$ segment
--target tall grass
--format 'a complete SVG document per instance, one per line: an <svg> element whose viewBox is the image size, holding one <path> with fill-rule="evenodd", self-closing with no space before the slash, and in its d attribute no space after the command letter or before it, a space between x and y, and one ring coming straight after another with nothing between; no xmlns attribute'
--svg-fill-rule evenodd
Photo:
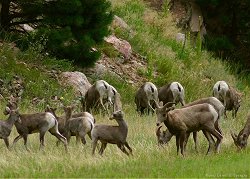
<svg viewBox="0 0 250 179"><path fill-rule="evenodd" d="M179 31L175 27L170 13L160 13L150 9L142 0L111 0L115 14L123 18L134 32L133 36L121 29L115 29L116 36L125 38L132 44L133 50L146 57L148 64L146 73L140 73L159 86L163 85L171 81L178 81L184 86L186 95L186 102L210 95L214 83L218 80L225 80L231 85L236 87L244 93L242 105L239 111L237 119L232 119L230 113L228 118L220 121L224 136L220 153L216 154L205 155L208 143L202 133L198 133L199 147L199 153L195 152L191 137L188 143L186 157L176 156L176 148L174 138L163 148L158 148L155 133L156 115L140 116L135 112L134 96L136 88L129 85L122 80L108 75L103 78L117 88L122 97L123 108L129 128L127 141L132 146L134 157L128 157L124 154L114 145L108 145L102 157L98 155L91 156L91 140L87 137L87 145L76 145L73 137L69 145L69 153L65 153L63 145L56 146L56 138L47 133L45 137L45 151L39 151L39 134L31 134L28 139L28 145L32 152L26 152L21 139L11 151L6 150L4 142L0 142L0 177L37 177L41 178L68 177L100 177L104 178L111 177L200 177L218 178L223 177L242 178L250 177L249 162L249 146L245 151L237 152L230 135L230 130L239 131L245 123L250 103L247 99L249 96L248 77L237 78L229 72L232 68L226 63L212 57L212 55L204 51L198 54L193 49L186 47L182 52L182 46L174 41L175 34ZM12 75L17 74L25 79L26 86L24 98L28 102L21 105L20 113L27 113L35 111L43 111L44 105L32 106L29 102L32 96L48 97L55 94L65 97L67 101L72 101L74 97L69 89L62 88L55 79L51 79L42 69L73 70L77 68L64 61L57 62L39 55L32 50L25 53L15 53L6 46L2 46L0 50L0 78L4 79L6 83L12 79ZM116 123L108 119L109 115L94 113L97 124L103 123L112 125ZM14 128L9 140L12 142L17 133ZM1 100L0 108L4 109L5 103ZM7 118L0 113L1 120ZM101 47L106 50L110 48ZM113 52L111 56L117 53ZM63 112L59 110L60 115Z"/></svg>

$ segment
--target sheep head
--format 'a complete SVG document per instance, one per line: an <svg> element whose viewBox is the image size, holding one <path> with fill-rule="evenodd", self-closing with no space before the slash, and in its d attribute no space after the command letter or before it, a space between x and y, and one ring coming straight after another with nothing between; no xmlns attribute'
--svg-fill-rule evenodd
<svg viewBox="0 0 250 179"><path fill-rule="evenodd" d="M121 110L117 110L119 111L115 111L111 117L109 118L110 120L114 119L118 120L116 119L120 120L118 119L123 119L124 114L123 113Z"/></svg>
<svg viewBox="0 0 250 179"><path fill-rule="evenodd" d="M167 130L163 131L160 130L162 126L158 126L160 127L157 127L156 131L156 135L158 140L158 145L162 145L168 143L171 139L173 135Z"/></svg>
<svg viewBox="0 0 250 179"><path fill-rule="evenodd" d="M167 119L167 113L175 108L175 107L171 105L175 104L174 102L170 102L166 103L163 107L162 104L162 102L160 102L159 106L156 102L156 109L155 111L157 116L157 120L156 125L158 126L164 121Z"/></svg>
<svg viewBox="0 0 250 179"><path fill-rule="evenodd" d="M231 132L231 135L234 141L234 143L238 149L242 149L246 148L247 145L248 135L244 133L240 132L238 135L238 137L235 133Z"/></svg>

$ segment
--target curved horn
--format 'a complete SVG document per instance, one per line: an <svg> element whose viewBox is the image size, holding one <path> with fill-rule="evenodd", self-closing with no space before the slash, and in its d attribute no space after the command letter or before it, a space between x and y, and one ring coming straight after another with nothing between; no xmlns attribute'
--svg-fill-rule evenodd
<svg viewBox="0 0 250 179"><path fill-rule="evenodd" d="M160 127L157 127L156 131L156 135L159 136L160 136L161 130L160 130L162 126L158 126Z"/></svg>
<svg viewBox="0 0 250 179"><path fill-rule="evenodd" d="M167 103L162 107L165 108L170 107L174 104L175 105L177 103L173 102L169 102Z"/></svg>

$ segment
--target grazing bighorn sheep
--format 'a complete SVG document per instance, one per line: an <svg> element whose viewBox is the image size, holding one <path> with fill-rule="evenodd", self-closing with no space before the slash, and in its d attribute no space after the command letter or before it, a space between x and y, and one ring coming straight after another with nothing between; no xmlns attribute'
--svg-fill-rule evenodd
<svg viewBox="0 0 250 179"><path fill-rule="evenodd" d="M244 127L240 132L239 131L238 137L235 133L231 132L231 135L234 141L234 143L239 149L243 149L246 148L247 144L247 141L250 134L250 115L248 115L248 117Z"/></svg>
<svg viewBox="0 0 250 179"><path fill-rule="evenodd" d="M223 117L224 112L225 108L223 105L217 98L213 97L208 97L206 98L202 98L195 101L189 103L182 107L183 108L191 106L198 104L208 103L208 104L212 105L217 112L218 114L218 118L215 122L215 127L217 131L221 134L222 134L222 132L219 126L219 119ZM158 140L158 144L163 144L168 143L173 135L167 130L166 130L162 132L161 131L159 126L156 131L156 135ZM193 132L193 135L195 144L195 148L197 151L197 146L196 142L197 140L197 136L196 132ZM165 126L166 125L166 121L164 121Z"/></svg>
<svg viewBox="0 0 250 179"><path fill-rule="evenodd" d="M173 102L177 104L178 103L180 102L183 107L185 104L184 97L185 97L184 93L184 89L182 85L178 82L173 82L159 88L158 93L159 101L162 101L163 103L163 105L169 102Z"/></svg>
<svg viewBox="0 0 250 179"><path fill-rule="evenodd" d="M141 113L141 115L143 114L145 109L147 109L148 114L150 110L151 109L154 113L154 108L156 107L153 107L155 102L158 102L158 92L157 88L154 84L150 82L145 82L137 91L135 97L135 103L137 107L137 109L136 110Z"/></svg>
<svg viewBox="0 0 250 179"><path fill-rule="evenodd" d="M117 121L118 125L119 126L114 126L101 124L95 125L95 126L91 133L92 139L92 145L93 149L92 150L92 154L94 155L98 140L100 140L102 144L100 150L99 149L99 154L102 155L107 145L107 143L116 144L122 152L123 152L127 155L131 154L132 156L132 150L128 144L126 140L128 131L128 127L123 117L123 112L121 111L116 111L110 119L110 120L114 119ZM129 150L129 152L125 149L125 145Z"/></svg>
<svg viewBox="0 0 250 179"><path fill-rule="evenodd" d="M80 136L80 138L83 144L86 144L85 135L88 134L91 140L91 132L94 126L93 119L89 116L72 117L72 111L74 107L72 106L67 106L69 107L64 107L65 115L66 120L64 133L62 133L66 138L69 143L71 136L76 136L77 140Z"/></svg>
<svg viewBox="0 0 250 179"><path fill-rule="evenodd" d="M102 80L97 80L96 83L89 88L85 95L85 103L86 111L90 112L90 109L96 108L99 104L103 107L104 110L107 110L105 106L104 107L104 102L105 100L111 104L116 106L113 108L121 108L120 96L116 89L112 86L107 83L106 81ZM113 99L114 101L115 104L113 104Z"/></svg>
<svg viewBox="0 0 250 179"><path fill-rule="evenodd" d="M232 117L235 118L236 118L237 113L240 106L241 100L241 98L242 94L238 92L232 87L228 85L225 81L217 81L214 86L213 89L213 96L220 100L224 105L225 107L225 117L227 117L226 112L227 111L232 111Z"/></svg>
<svg viewBox="0 0 250 179"><path fill-rule="evenodd" d="M4 140L6 146L9 150L9 140L8 138L12 130L12 128L15 122L17 122L21 123L20 116L18 110L10 110L10 108L6 107L6 111L8 111L9 115L8 119L4 121L0 121L0 138Z"/></svg>
<svg viewBox="0 0 250 179"><path fill-rule="evenodd" d="M36 133L39 132L40 134L40 148L41 150L44 146L44 136L47 131L48 131L57 138L64 143L65 149L67 152L67 139L63 136L62 136L58 130L58 123L54 115L49 112L39 112L41 113L25 114L20 114L20 117L21 123L15 122L15 126L19 135L15 138L13 142L13 146L15 145L18 140L22 138L24 139L24 143L26 150L30 151L29 150L27 146L27 140L28 134ZM10 103L8 105L12 111L15 106ZM9 114L9 110L5 110L5 115Z"/></svg>
<svg viewBox="0 0 250 179"><path fill-rule="evenodd" d="M185 147L187 142L187 138L191 132L195 132L201 130L202 130L205 136L209 142L208 152L209 154L211 145L214 143L211 134L217 138L216 145L216 152L218 152L223 136L215 129L215 122L218 118L218 114L212 105L206 103L202 104L198 104L191 106L179 109L174 109L174 107L169 107L173 103L166 103L163 107L157 106L156 110L157 118L157 126L159 126L162 122L166 121L165 124L170 132L172 134L176 136L177 155L179 152L179 146L181 149L181 153L184 157Z"/></svg>

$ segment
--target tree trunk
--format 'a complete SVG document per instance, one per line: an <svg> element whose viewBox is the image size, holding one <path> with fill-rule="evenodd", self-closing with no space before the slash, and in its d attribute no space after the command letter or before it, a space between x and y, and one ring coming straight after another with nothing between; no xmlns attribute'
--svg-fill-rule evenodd
<svg viewBox="0 0 250 179"><path fill-rule="evenodd" d="M8 30L10 22L9 16L10 0L0 0L0 9L1 7L0 14L0 30Z"/></svg>

